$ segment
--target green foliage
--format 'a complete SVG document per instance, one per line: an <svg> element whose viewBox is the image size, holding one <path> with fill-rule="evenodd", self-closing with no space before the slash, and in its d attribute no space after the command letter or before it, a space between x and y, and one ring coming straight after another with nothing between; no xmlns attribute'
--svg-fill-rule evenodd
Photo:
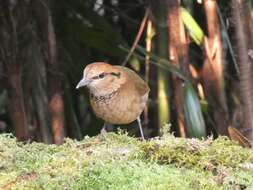
<svg viewBox="0 0 253 190"><path fill-rule="evenodd" d="M140 62L136 57L132 56L130 60L129 59L129 63L131 66L135 71L140 72L141 63Z"/></svg>
<svg viewBox="0 0 253 190"><path fill-rule="evenodd" d="M107 20L106 17L98 15L94 10L94 1L84 1L80 0L74 1L68 1L64 0L57 4L57 8L55 10L57 40L59 41L62 47L61 51L64 56L65 61L64 64L64 69L67 74L72 80L77 81L76 76L80 76L81 72L86 64L90 63L90 60L97 61L101 61L106 60L110 57L123 57L124 52L117 47L120 45L126 44L122 36L121 35L119 26L114 25ZM94 58L93 54L95 54L95 58ZM106 55L106 58L103 56Z"/></svg>
<svg viewBox="0 0 253 190"><path fill-rule="evenodd" d="M136 50L139 52L134 52L133 55L137 58L141 60L145 60L145 56L150 56L150 63L164 70L164 71L168 71L175 75L181 79L185 81L189 81L189 78L185 75L183 71L181 70L176 66L166 59L164 58L162 58L152 53L147 52L142 46L137 45ZM130 51L129 50L129 49L123 46L119 46L120 48L126 52Z"/></svg>
<svg viewBox="0 0 253 190"><path fill-rule="evenodd" d="M191 83L188 82L184 85L183 90L183 94L184 100L183 98L184 107L184 111L187 129L187 133L189 137L195 137L199 138L207 136L206 135L206 128L204 119L202 113L199 100L195 91Z"/></svg>
<svg viewBox="0 0 253 190"><path fill-rule="evenodd" d="M180 9L182 20L186 28L189 32L190 36L196 44L201 45L202 45L204 37L204 33L200 26L197 23L191 15L185 8L181 7Z"/></svg>
<svg viewBox="0 0 253 190"><path fill-rule="evenodd" d="M91 2L76 1L70 3L65 1L62 5L64 9L68 11L66 14L64 20L59 14L59 23L58 28L61 38L64 42L65 47L70 51L73 46L84 45L88 46L90 48L94 48L102 52L106 52L113 56L118 56L122 55L122 51L118 47L119 44L125 44L125 43L120 33L117 29L117 26L114 26L106 20L106 18L97 14L93 9L94 4Z"/></svg>
<svg viewBox="0 0 253 190"><path fill-rule="evenodd" d="M90 138L86 138L81 141L75 141L66 139L64 144L59 146L53 145L47 145L39 143L29 143L25 144L18 142L12 136L6 135L0 135L0 189L45 189L49 190L56 189L86 189L101 190L134 189L161 190L174 189L181 190L192 189L196 190L209 189L235 189L243 186L249 189L253 188L253 171L240 169L240 164L253 162L253 154L252 150L242 148L237 145L226 138L220 138L214 141L210 139L206 141L202 140L177 138L171 135L166 135L158 139L153 139L149 141L140 141L125 134L120 134L108 133L107 135Z"/></svg>

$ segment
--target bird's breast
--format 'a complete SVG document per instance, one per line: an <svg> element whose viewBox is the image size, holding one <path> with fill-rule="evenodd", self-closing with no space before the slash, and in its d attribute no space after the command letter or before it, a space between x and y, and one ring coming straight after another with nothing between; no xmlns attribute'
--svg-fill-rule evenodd
<svg viewBox="0 0 253 190"><path fill-rule="evenodd" d="M100 118L109 123L114 124L127 124L133 122L142 112L144 108L148 98L148 93L143 96L138 95L135 91L123 92L125 91L120 89L112 92L102 96L97 96L93 94L90 95L90 99L91 105L96 115Z"/></svg>

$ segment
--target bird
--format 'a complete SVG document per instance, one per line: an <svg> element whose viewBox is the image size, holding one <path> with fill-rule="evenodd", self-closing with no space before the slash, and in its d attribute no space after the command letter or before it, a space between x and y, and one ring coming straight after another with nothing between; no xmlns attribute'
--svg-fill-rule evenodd
<svg viewBox="0 0 253 190"><path fill-rule="evenodd" d="M128 124L136 120L137 120L142 140L145 140L142 128L140 116L144 109L147 103L150 89L147 83L134 71L126 67L117 65L112 65L108 63L102 62L95 62L89 64L84 68L83 75L82 79L77 83L76 89L78 89L85 86L89 89L90 103L95 115L103 120L107 123L118 125L124 124Z"/></svg>

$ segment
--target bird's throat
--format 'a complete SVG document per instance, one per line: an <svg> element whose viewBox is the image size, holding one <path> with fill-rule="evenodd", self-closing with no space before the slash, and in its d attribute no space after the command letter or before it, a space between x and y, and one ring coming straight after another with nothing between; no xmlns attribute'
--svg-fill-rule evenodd
<svg viewBox="0 0 253 190"><path fill-rule="evenodd" d="M90 93L90 97L93 101L98 102L102 102L100 103L104 102L108 102L107 101L112 99L116 94L117 96L118 90L115 90L111 92L106 94L101 95L92 93Z"/></svg>

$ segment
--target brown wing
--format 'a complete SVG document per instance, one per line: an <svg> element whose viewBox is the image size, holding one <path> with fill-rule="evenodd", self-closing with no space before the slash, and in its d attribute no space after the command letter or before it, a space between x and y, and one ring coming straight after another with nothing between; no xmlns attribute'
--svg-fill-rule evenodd
<svg viewBox="0 0 253 190"><path fill-rule="evenodd" d="M131 79L133 81L134 85L138 92L141 96L144 95L150 91L150 89L146 82L135 72L132 70L126 67L120 66L115 66L115 67L120 69L127 73L129 77L129 79Z"/></svg>

